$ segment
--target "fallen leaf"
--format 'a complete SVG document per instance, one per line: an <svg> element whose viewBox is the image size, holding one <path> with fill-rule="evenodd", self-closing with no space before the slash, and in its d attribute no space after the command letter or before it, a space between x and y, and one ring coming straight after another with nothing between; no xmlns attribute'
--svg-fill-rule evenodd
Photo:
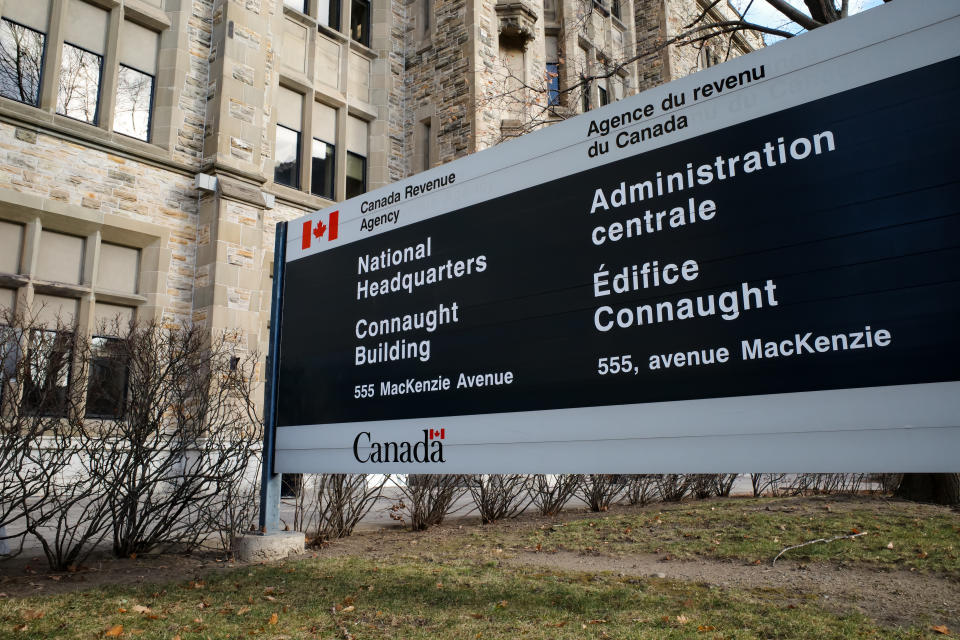
<svg viewBox="0 0 960 640"><path fill-rule="evenodd" d="M272 602L276 601L276 598L272 596L268 595L267 595L263 597L268 601Z"/></svg>
<svg viewBox="0 0 960 640"><path fill-rule="evenodd" d="M115 625L105 632L105 637L118 637L122 635L123 631L123 625Z"/></svg>
<svg viewBox="0 0 960 640"><path fill-rule="evenodd" d="M701 625L699 626L698 627L698 632L705 632L714 631L715 629L716 628L710 625Z"/></svg>
<svg viewBox="0 0 960 640"><path fill-rule="evenodd" d="M153 611L148 607L140 605L135 605L131 608L134 612L144 614L149 614Z"/></svg>
<svg viewBox="0 0 960 640"><path fill-rule="evenodd" d="M471 617L475 619L482 619L484 618L483 614L473 613L470 614L470 618Z"/></svg>
<svg viewBox="0 0 960 640"><path fill-rule="evenodd" d="M40 619L44 616L44 612L42 610L38 610L26 609L21 612L21 617L27 621Z"/></svg>
<svg viewBox="0 0 960 640"><path fill-rule="evenodd" d="M121 607L117 609L118 613L126 613L128 609Z"/></svg>
<svg viewBox="0 0 960 640"><path fill-rule="evenodd" d="M947 626L943 625L940 625L931 627L931 630L939 634L946 635L950 635L950 632Z"/></svg>
<svg viewBox="0 0 960 640"><path fill-rule="evenodd" d="M676 621L680 624L686 624L690 621L689 620L686 616L681 614L682 615L680 615L676 617Z"/></svg>
<svg viewBox="0 0 960 640"><path fill-rule="evenodd" d="M888 542L888 544L886 546L887 549L892 550L894 549L894 545L892 541L890 542Z"/></svg>
<svg viewBox="0 0 960 640"><path fill-rule="evenodd" d="M608 620L602 619L593 619L588 622L590 624L606 624Z"/></svg>
<svg viewBox="0 0 960 640"><path fill-rule="evenodd" d="M237 616L242 616L250 611L250 607L241 607L236 613Z"/></svg>
<svg viewBox="0 0 960 640"><path fill-rule="evenodd" d="M551 627L557 628L561 628L565 626L567 623L566 621L562 621L554 624L547 623L546 626Z"/></svg>
<svg viewBox="0 0 960 640"><path fill-rule="evenodd" d="M856 528L852 528L851 530L851 534L853 535L857 535L860 533L862 533Z"/></svg>
<svg viewBox="0 0 960 640"><path fill-rule="evenodd" d="M342 609L342 613L346 613L351 612L355 610L355 606L353 604Z"/></svg>
<svg viewBox="0 0 960 640"><path fill-rule="evenodd" d="M278 622L278 615L277 613L273 613L270 618L268 622L268 623L272 625L276 625Z"/></svg>

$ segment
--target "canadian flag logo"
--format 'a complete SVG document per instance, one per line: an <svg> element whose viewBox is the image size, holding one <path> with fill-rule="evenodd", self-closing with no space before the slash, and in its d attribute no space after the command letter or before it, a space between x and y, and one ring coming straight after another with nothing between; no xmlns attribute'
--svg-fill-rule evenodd
<svg viewBox="0 0 960 640"><path fill-rule="evenodd" d="M441 440L445 439L445 427L437 430L431 429L429 431L429 440L439 439Z"/></svg>
<svg viewBox="0 0 960 640"><path fill-rule="evenodd" d="M310 249L314 236L318 241L326 235L328 241L336 240L338 236L338 224L339 210L329 213L326 225L322 219L316 221L316 225L308 220L303 223L302 240L302 250Z"/></svg>

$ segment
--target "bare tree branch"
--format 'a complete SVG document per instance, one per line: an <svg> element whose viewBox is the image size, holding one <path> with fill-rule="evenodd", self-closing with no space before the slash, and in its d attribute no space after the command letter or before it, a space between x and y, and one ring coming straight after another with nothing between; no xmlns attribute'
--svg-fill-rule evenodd
<svg viewBox="0 0 960 640"><path fill-rule="evenodd" d="M766 0L771 6L792 21L796 23L805 29L810 30L823 26L824 22L817 21L791 5L785 0Z"/></svg>

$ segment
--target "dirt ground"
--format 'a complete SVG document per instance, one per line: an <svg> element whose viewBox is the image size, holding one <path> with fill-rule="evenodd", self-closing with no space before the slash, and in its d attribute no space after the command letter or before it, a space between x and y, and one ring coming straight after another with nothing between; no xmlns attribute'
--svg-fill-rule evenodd
<svg viewBox="0 0 960 640"><path fill-rule="evenodd" d="M906 626L935 619L953 629L960 629L960 575L927 573L887 567L780 560L776 565L705 559L688 560L670 559L667 555L646 553L611 555L565 551L544 553L517 548L504 550L501 562L567 571L610 572L617 575L689 581L733 589L768 590L786 604L818 598L829 609L841 612L856 610L887 626ZM0 563L0 597L18 597L102 588L107 585L161 584L201 578L245 565L212 552L184 555L156 555L119 559L101 553L91 557L75 572L56 574L47 573L45 560L34 553ZM444 542L472 531L488 531L493 525L505 533L529 529L552 523L599 517L594 513L573 510L551 518L529 515L510 521L483 526L474 517L465 517L424 532L412 533L397 526L363 531L307 553L304 557L361 555L386 559L394 555L426 555ZM629 514L637 508L617 507L613 515Z"/></svg>

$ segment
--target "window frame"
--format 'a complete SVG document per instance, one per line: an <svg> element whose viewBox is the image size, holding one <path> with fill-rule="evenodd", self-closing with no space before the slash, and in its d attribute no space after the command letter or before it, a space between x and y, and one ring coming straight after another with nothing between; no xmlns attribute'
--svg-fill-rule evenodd
<svg viewBox="0 0 960 640"><path fill-rule="evenodd" d="M30 370L25 378L22 391L21 402L23 409L33 415L58 418L68 416L70 395L74 380L74 371L73 360L76 348L76 330L70 331L59 329L52 329L32 328L29 333L26 353L27 365ZM30 397L33 390L39 388L35 383L33 370L34 366L35 350L34 341L37 334L54 334L54 342L52 346L56 347L56 341L61 334L65 336L68 348L64 350L66 356L62 366L66 368L66 382L62 389L63 396L55 400L57 405L51 410L49 399L42 399L35 404ZM49 365L44 368L44 379L50 375ZM57 370L56 375L59 380L61 370ZM60 389L59 384L55 389Z"/></svg>
<svg viewBox="0 0 960 640"><path fill-rule="evenodd" d="M336 151L337 145L316 136L311 136L311 142L310 193L313 195L331 200L334 200L336 191L337 181L337 170ZM313 152L313 142L316 142L327 145L332 152L328 156L331 166L331 175L330 190L329 194L316 191L314 188L317 178L317 172L312 162L316 157Z"/></svg>
<svg viewBox="0 0 960 640"><path fill-rule="evenodd" d="M303 132L294 130L284 125L277 123L275 124L276 130L274 140L274 183L280 185L297 190L301 189L302 152L301 147ZM296 134L296 148L293 174L294 180L294 184L283 182L277 179L277 170L279 163L276 154L278 145L276 144L280 129Z"/></svg>
<svg viewBox="0 0 960 640"><path fill-rule="evenodd" d="M350 18L350 22L348 35L351 41L356 42L368 48L371 43L371 36L370 32L372 19L372 3L368 0L350 0L351 4ZM361 38L354 37L355 21L355 17L358 13L354 11L355 5L365 5L364 17L361 34Z"/></svg>
<svg viewBox="0 0 960 640"><path fill-rule="evenodd" d="M96 420L122 420L125 415L129 390L130 364L128 357L121 358L118 362L122 368L123 379L121 396L118 400L118 411L114 413L92 413L90 409L94 385L98 383L93 372L99 361L110 360L110 355L96 357L95 352L95 340L101 340L122 343L124 338L95 334L89 337L90 345L90 354L86 379L87 386L84 405L84 418ZM110 373L115 373L116 369L105 368Z"/></svg>
<svg viewBox="0 0 960 640"><path fill-rule="evenodd" d="M360 159L362 162L362 171L363 175L362 180L362 189L357 193L352 195L349 191L349 182L345 182L345 198L348 199L367 192L368 188L368 162L368 158L354 152L348 150L346 151L347 163L347 173L345 176L345 181L349 181L351 179L349 173L349 160L351 156Z"/></svg>
<svg viewBox="0 0 960 640"><path fill-rule="evenodd" d="M45 71L47 63L47 57L49 46L49 34L37 30L5 17L0 16L0 22L7 22L18 27L29 30L42 36L42 40L39 73L37 78L36 95L36 102L30 103L0 94L0 97L14 101L20 104L24 104L36 108L40 107L42 88L45 77Z"/></svg>
<svg viewBox="0 0 960 640"><path fill-rule="evenodd" d="M64 72L63 55L66 51L67 46L91 55L97 56L100 60L97 82L97 92L95 106L94 119L91 121L73 117L66 113L59 111L60 93L58 84L56 99L55 113L75 121L91 125L100 129L101 123L102 100L103 98L103 83L106 59L106 53L101 55L89 50L64 40L61 49L61 63L59 71L61 75Z"/></svg>
<svg viewBox="0 0 960 640"><path fill-rule="evenodd" d="M111 125L111 132L143 142L150 143L153 136L153 127L156 93L156 89L157 79L155 75L147 73L135 67L118 62L117 79L117 97L119 97L120 84L119 79L122 68L134 71L150 78L150 94L146 132L146 138L141 138L117 130L115 124L117 115L116 102L114 108L114 124Z"/></svg>

